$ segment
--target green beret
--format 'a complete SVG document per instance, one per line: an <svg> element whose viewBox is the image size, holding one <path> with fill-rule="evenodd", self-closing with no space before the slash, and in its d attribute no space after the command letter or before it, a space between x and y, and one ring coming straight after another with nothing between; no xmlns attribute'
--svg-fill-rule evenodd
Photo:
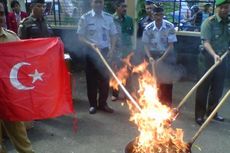
<svg viewBox="0 0 230 153"><path fill-rule="evenodd" d="M230 3L230 1L228 0L216 0L216 3L215 4L217 7L224 4L229 3Z"/></svg>

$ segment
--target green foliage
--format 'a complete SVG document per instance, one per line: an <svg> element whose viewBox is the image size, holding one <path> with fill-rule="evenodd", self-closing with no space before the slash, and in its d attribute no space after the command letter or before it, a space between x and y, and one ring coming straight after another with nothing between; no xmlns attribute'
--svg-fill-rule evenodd
<svg viewBox="0 0 230 153"><path fill-rule="evenodd" d="M136 9L137 13L137 21L139 21L142 17L146 15L145 8L145 0L138 0L137 3Z"/></svg>
<svg viewBox="0 0 230 153"><path fill-rule="evenodd" d="M112 14L115 12L115 7L114 9L113 1L109 0L105 0L105 11Z"/></svg>
<svg viewBox="0 0 230 153"><path fill-rule="evenodd" d="M172 22L172 16L169 14L172 12L179 9L179 5L178 3L170 2L166 2L162 3L163 6L165 11L163 12L165 12L165 16L166 16L168 20ZM137 3L136 9L137 11L137 20L141 20L139 19L146 15L145 8L145 0L138 0Z"/></svg>

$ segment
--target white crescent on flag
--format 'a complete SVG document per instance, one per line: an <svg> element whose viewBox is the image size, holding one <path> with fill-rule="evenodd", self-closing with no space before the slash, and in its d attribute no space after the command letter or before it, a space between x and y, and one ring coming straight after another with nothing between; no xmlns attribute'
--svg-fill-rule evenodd
<svg viewBox="0 0 230 153"><path fill-rule="evenodd" d="M9 79L10 77L10 81L12 85L12 86L19 90L31 90L35 88L34 86L28 87L22 84L18 79L18 72L20 68L24 65L32 65L29 63L25 62L21 62L16 64L12 67L10 74Z"/></svg>

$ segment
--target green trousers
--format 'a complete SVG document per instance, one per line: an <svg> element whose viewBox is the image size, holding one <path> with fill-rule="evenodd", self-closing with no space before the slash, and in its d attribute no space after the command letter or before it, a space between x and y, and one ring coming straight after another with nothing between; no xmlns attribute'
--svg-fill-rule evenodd
<svg viewBox="0 0 230 153"><path fill-rule="evenodd" d="M32 149L31 143L27 136L27 134L24 123L22 122L16 122L6 121L0 120L0 153L7 153L7 152L3 144L3 131L5 131L7 135L13 144L16 149L18 153L35 153Z"/></svg>

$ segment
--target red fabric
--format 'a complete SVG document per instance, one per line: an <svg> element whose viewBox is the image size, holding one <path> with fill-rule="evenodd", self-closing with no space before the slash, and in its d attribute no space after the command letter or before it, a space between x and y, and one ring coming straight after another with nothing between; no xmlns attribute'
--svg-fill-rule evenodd
<svg viewBox="0 0 230 153"><path fill-rule="evenodd" d="M16 34L18 30L18 27L15 14L14 12L10 12L9 14L8 12L7 23L7 27L8 25L7 29L14 31ZM21 20L22 20L28 16L29 15L25 12L21 11Z"/></svg>
<svg viewBox="0 0 230 153"><path fill-rule="evenodd" d="M14 42L4 43L0 43L0 119L15 121L27 121L39 119L53 118L61 115L68 114L73 112L73 108L70 84L70 78L64 59L63 43L57 38L42 38L40 39L31 39ZM40 79L36 80L33 84L33 77L28 75L35 74L35 69L39 73L43 73ZM20 83L23 88L17 89L20 87L15 86L15 82ZM24 62L24 64L18 67L15 65ZM33 89L24 90L22 89L33 87ZM16 76L14 72L18 72Z"/></svg>

